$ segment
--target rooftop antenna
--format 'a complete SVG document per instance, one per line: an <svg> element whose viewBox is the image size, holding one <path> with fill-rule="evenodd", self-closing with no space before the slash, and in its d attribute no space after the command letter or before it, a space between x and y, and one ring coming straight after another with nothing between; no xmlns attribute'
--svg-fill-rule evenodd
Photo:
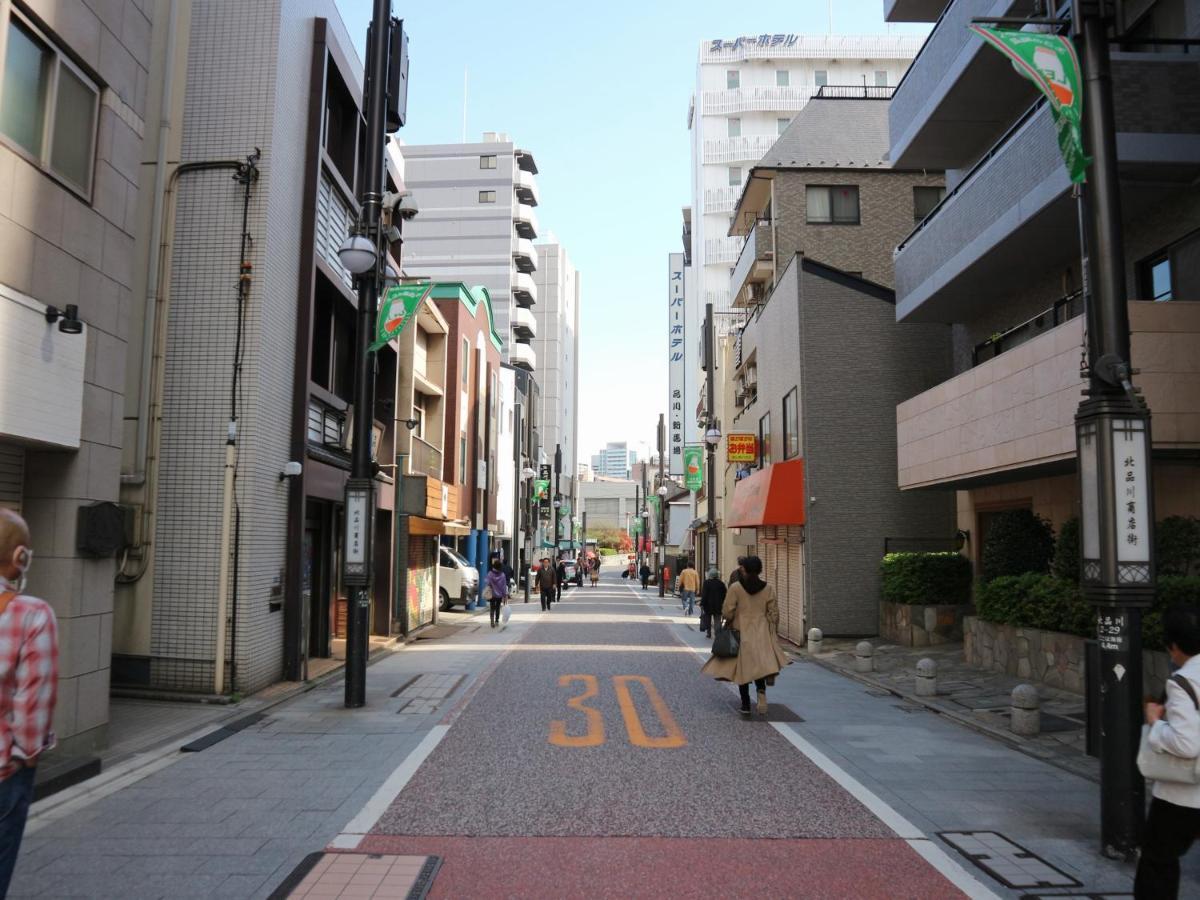
<svg viewBox="0 0 1200 900"><path fill-rule="evenodd" d="M464 66L464 81L463 104L462 137L462 143L467 143L467 109L468 87L468 68Z"/></svg>
<svg viewBox="0 0 1200 900"><path fill-rule="evenodd" d="M828 31L831 36L833 33L833 0L828 0Z"/></svg>

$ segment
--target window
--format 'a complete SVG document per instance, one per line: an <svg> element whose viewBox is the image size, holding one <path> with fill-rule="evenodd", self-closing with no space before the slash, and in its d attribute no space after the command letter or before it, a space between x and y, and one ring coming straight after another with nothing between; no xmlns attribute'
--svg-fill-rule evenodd
<svg viewBox="0 0 1200 900"><path fill-rule="evenodd" d="M1191 298L1200 294L1200 230L1189 233L1136 264L1139 299L1166 301Z"/></svg>
<svg viewBox="0 0 1200 900"><path fill-rule="evenodd" d="M459 484L465 487L467 483L467 436L465 432L460 432L459 453Z"/></svg>
<svg viewBox="0 0 1200 900"><path fill-rule="evenodd" d="M776 86L781 87L786 87L790 86L790 73L786 70L776 70L775 75Z"/></svg>
<svg viewBox="0 0 1200 900"><path fill-rule="evenodd" d="M741 135L741 119L736 117L727 119L727 136L731 138L740 137Z"/></svg>
<svg viewBox="0 0 1200 900"><path fill-rule="evenodd" d="M888 84L888 73L883 70L876 70L874 74L875 82L875 86L880 87L886 87Z"/></svg>
<svg viewBox="0 0 1200 900"><path fill-rule="evenodd" d="M480 169L497 169L497 157L494 155L482 155L480 158Z"/></svg>
<svg viewBox="0 0 1200 900"><path fill-rule="evenodd" d="M914 189L914 221L918 224L924 220L942 200L945 196L946 191L944 186L931 187L927 186L918 186Z"/></svg>
<svg viewBox="0 0 1200 900"><path fill-rule="evenodd" d="M492 190L481 190L478 195L479 199L479 203L496 203L496 191Z"/></svg>
<svg viewBox="0 0 1200 900"><path fill-rule="evenodd" d="M0 94L0 132L43 168L83 193L89 193L91 188L99 95L98 88L21 17L10 11L6 27L7 42Z"/></svg>
<svg viewBox="0 0 1200 900"><path fill-rule="evenodd" d="M1143 264L1145 273L1144 278L1146 282L1146 292L1150 299L1156 301L1168 301L1173 299L1170 258L1164 253Z"/></svg>
<svg viewBox="0 0 1200 900"><path fill-rule="evenodd" d="M790 459L800 454L800 445L797 388L793 387L784 398L783 405L784 459Z"/></svg>
<svg viewBox="0 0 1200 900"><path fill-rule="evenodd" d="M740 87L740 70L727 70L726 74L727 88L731 90L736 89Z"/></svg>
<svg viewBox="0 0 1200 900"><path fill-rule="evenodd" d="M728 167L728 182L729 186L740 186L742 181L742 171L741 167L735 166Z"/></svg>
<svg viewBox="0 0 1200 900"><path fill-rule="evenodd" d="M769 412L760 417L759 428L759 463L762 468L771 464L772 460L771 456L770 443L771 432L770 425L770 415Z"/></svg>
<svg viewBox="0 0 1200 900"><path fill-rule="evenodd" d="M462 350L460 366L461 368L461 384L463 389L467 390L469 386L469 372L470 350L469 340L464 337L462 343Z"/></svg>
<svg viewBox="0 0 1200 900"><path fill-rule="evenodd" d="M819 88L828 85L828 74L827 70L816 70L814 74L814 85Z"/></svg>
<svg viewBox="0 0 1200 900"><path fill-rule="evenodd" d="M781 135L785 132L790 123L790 119L786 117L781 117L777 119L777 133Z"/></svg>
<svg viewBox="0 0 1200 900"><path fill-rule="evenodd" d="M811 224L841 224L856 225L860 223L859 208L859 195L857 186L818 186L808 185L806 191L807 213L807 222Z"/></svg>

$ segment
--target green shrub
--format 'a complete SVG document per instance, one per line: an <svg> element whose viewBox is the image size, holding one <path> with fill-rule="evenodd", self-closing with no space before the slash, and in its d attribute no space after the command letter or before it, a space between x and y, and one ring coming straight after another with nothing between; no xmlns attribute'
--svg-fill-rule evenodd
<svg viewBox="0 0 1200 900"><path fill-rule="evenodd" d="M1200 577L1194 576L1162 575L1157 580L1157 595L1153 606L1144 614L1142 626L1143 638L1143 647L1148 650L1163 650L1162 615L1167 608L1177 605L1188 606L1200 606Z"/></svg>
<svg viewBox="0 0 1200 900"><path fill-rule="evenodd" d="M1079 583L1080 573L1080 545L1079 520L1076 516L1063 522L1056 540L1052 568L1052 573L1058 578L1075 583Z"/></svg>
<svg viewBox="0 0 1200 900"><path fill-rule="evenodd" d="M1164 575L1183 576L1191 575L1193 567L1200 559L1200 519L1190 516L1170 516L1157 523L1155 533L1157 566L1159 573Z"/></svg>
<svg viewBox="0 0 1200 900"><path fill-rule="evenodd" d="M613 548L609 547L602 547L598 549L601 556L605 556L616 555L617 551Z"/></svg>
<svg viewBox="0 0 1200 900"><path fill-rule="evenodd" d="M993 623L1063 632L1089 637L1094 637L1094 614L1090 604L1081 597L1077 584L1048 574L1028 572L1022 575L998 577L977 587L975 601L979 617Z"/></svg>
<svg viewBox="0 0 1200 900"><path fill-rule="evenodd" d="M1054 532L1050 523L1029 509L1007 511L996 515L989 525L981 556L981 574L985 581L1005 576L1016 576L1026 573L1047 573L1054 553Z"/></svg>
<svg viewBox="0 0 1200 900"><path fill-rule="evenodd" d="M914 605L927 604L960 604L970 602L971 566L967 558L954 552L923 553L888 553L881 562L882 588L883 599L889 602Z"/></svg>

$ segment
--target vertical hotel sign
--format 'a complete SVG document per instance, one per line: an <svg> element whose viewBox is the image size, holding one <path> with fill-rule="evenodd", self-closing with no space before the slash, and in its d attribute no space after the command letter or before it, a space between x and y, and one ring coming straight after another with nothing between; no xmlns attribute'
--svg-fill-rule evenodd
<svg viewBox="0 0 1200 900"><path fill-rule="evenodd" d="M667 437L669 472L672 476L681 477L684 473L684 407L686 367L685 362L685 310L684 287L684 254L672 252L669 256L669 337L668 342L669 384L669 395Z"/></svg>

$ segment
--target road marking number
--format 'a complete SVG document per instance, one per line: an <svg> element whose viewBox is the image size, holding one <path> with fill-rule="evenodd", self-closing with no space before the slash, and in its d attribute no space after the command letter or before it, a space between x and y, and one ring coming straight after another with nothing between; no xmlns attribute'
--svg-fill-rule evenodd
<svg viewBox="0 0 1200 900"><path fill-rule="evenodd" d="M671 749L686 746L688 741L650 678L642 675L619 675L612 678L615 692L629 742L635 746L653 749ZM595 675L569 674L559 677L559 687L568 687L577 682L584 684L583 691L568 699L567 706L584 714L586 722L585 734L577 735L567 734L567 723L563 720L553 720L550 724L549 742L555 746L570 747L588 747L599 746L605 742L605 729L601 713L584 702L599 695L599 683ZM639 685L660 723L662 734L654 736L647 734L635 702L631 685Z"/></svg>

